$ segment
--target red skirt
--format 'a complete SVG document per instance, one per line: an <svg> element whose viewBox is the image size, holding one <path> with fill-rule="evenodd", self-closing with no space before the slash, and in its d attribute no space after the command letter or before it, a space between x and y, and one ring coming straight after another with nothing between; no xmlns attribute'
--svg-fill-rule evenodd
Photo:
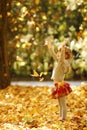
<svg viewBox="0 0 87 130"><path fill-rule="evenodd" d="M56 98L65 96L72 92L72 90L70 86L71 85L65 82L60 82L62 83L57 83L53 84L55 85L55 88L53 88L52 93L53 98Z"/></svg>

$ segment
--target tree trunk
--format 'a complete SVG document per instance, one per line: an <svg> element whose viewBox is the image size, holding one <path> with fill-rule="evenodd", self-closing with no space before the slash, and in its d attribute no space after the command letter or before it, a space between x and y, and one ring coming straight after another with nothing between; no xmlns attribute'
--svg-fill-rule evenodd
<svg viewBox="0 0 87 130"><path fill-rule="evenodd" d="M9 67L8 52L8 47L7 32L7 0L1 0L1 11L0 9L1 15L1 20L0 21L1 21L0 36L0 89L5 88L10 84L10 80Z"/></svg>

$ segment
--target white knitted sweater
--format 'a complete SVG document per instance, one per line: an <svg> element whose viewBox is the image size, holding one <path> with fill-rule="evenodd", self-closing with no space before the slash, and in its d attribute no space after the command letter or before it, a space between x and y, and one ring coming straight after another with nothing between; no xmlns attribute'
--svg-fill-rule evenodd
<svg viewBox="0 0 87 130"><path fill-rule="evenodd" d="M62 50L59 58L58 57L54 50L55 49L51 46L49 49L48 47L49 51L49 52L51 55L56 61L56 64L55 62L54 66L51 79L52 79L56 82L60 82L60 81L64 80L65 73L67 73L69 69L70 65L70 60L66 60L65 57L65 49Z"/></svg>

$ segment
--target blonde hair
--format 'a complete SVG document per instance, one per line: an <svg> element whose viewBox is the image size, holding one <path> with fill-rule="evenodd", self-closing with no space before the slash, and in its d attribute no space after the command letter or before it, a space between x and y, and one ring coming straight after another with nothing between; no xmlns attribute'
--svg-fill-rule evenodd
<svg viewBox="0 0 87 130"><path fill-rule="evenodd" d="M71 52L70 48L66 47L65 48L65 59L70 59L72 55Z"/></svg>
<svg viewBox="0 0 87 130"><path fill-rule="evenodd" d="M67 60L71 58L72 56L72 54L70 48L65 46L65 59ZM57 53L57 57L60 57L61 52L61 48L59 49L58 49Z"/></svg>

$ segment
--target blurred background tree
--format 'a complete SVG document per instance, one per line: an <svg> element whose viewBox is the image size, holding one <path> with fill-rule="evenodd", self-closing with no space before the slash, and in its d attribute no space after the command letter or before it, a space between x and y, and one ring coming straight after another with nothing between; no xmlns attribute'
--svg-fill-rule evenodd
<svg viewBox="0 0 87 130"><path fill-rule="evenodd" d="M53 65L53 59L50 57L46 47L44 45L43 47L46 38L50 37L51 38L52 36L52 43L55 47L56 49L68 36L70 39L70 43L69 47L71 48L73 55L72 65L71 63L72 70L71 73L66 76L67 79L76 78L74 77L83 78L87 77L87 66L86 68L87 62L86 58L87 54L87 4L87 0L35 0L14 0L10 2L11 10L7 12L8 22L8 27L9 47L9 56L10 72L12 76L13 77L18 76L20 77L31 78L31 74L33 73L33 70L35 70L39 73L44 72L48 72L44 79L49 79L50 76L52 71Z"/></svg>
<svg viewBox="0 0 87 130"><path fill-rule="evenodd" d="M2 0L4 1L0 1L0 89L7 87L10 83L10 78L9 67L8 52L8 43L7 28L7 11L9 6L9 2L6 0Z"/></svg>

